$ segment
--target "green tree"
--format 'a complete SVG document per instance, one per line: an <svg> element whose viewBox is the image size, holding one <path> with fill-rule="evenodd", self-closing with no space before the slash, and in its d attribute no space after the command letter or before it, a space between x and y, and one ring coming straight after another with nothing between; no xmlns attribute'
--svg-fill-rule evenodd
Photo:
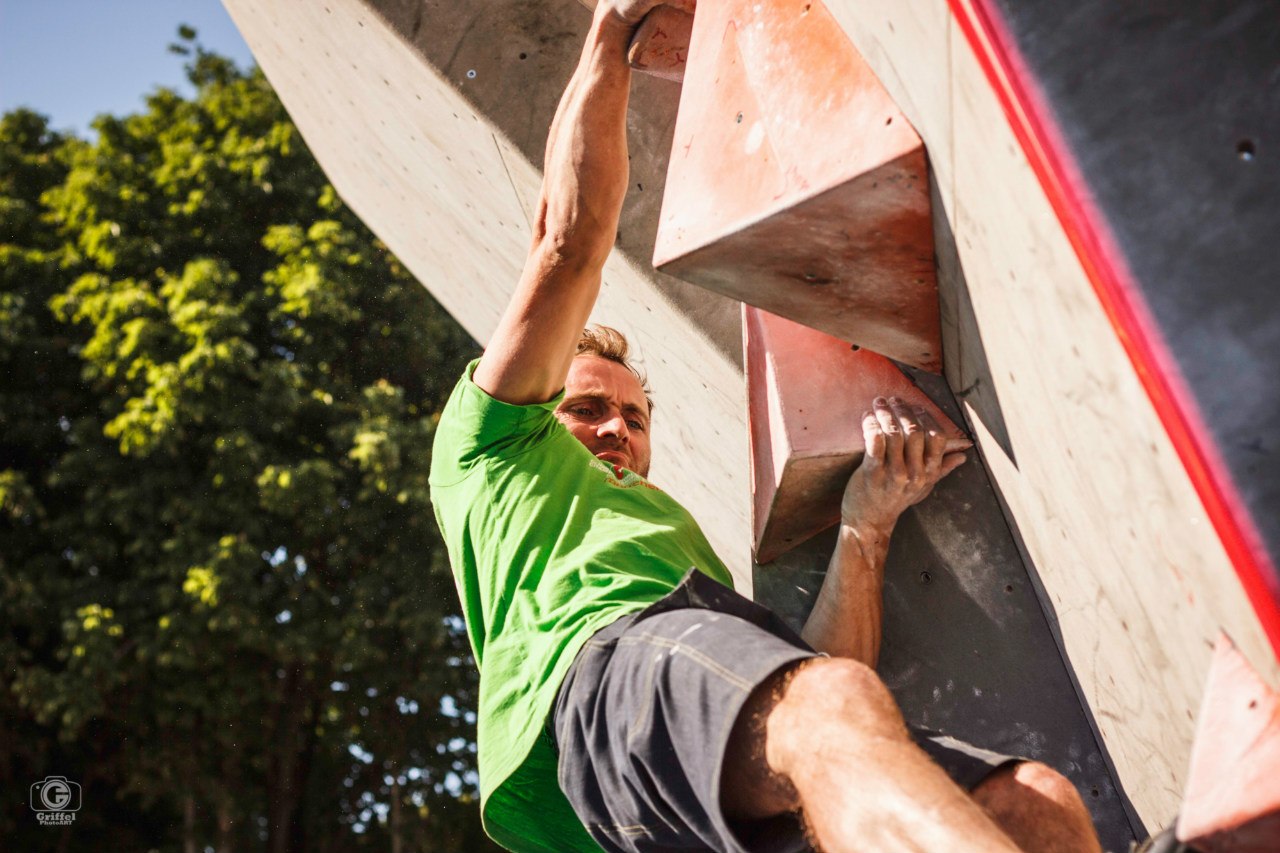
<svg viewBox="0 0 1280 853"><path fill-rule="evenodd" d="M56 843L97 849L434 850L485 850L474 803L474 672L426 485L431 438L439 410L475 345L336 197L263 76L202 50L184 33L194 98L159 89L137 115L98 118L93 143L52 133L41 116L20 110L0 119L0 539L0 687L0 776L11 791L58 772L82 783L86 805ZM0 813L0 834L22 850L55 844L23 805Z"/></svg>

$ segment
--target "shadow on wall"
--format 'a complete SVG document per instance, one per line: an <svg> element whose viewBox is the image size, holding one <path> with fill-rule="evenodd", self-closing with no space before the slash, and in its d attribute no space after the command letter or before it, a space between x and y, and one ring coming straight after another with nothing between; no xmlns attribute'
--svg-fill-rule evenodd
<svg viewBox="0 0 1280 853"><path fill-rule="evenodd" d="M944 357L944 373L955 397L969 406L1015 467L1017 462L996 389L963 268L960 262L953 232L936 183L936 178L931 169L930 184ZM919 373L911 372L914 379Z"/></svg>

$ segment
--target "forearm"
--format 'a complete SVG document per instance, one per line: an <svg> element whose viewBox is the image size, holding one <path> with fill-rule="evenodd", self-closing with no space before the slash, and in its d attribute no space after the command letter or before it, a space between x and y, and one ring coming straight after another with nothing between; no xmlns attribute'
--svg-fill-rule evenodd
<svg viewBox="0 0 1280 853"><path fill-rule="evenodd" d="M877 662L881 639L883 615L883 575L891 530L842 523L836 547L812 611L803 628L802 637L817 650L835 656L852 658L873 667Z"/></svg>
<svg viewBox="0 0 1280 853"><path fill-rule="evenodd" d="M601 8L596 11L580 60L560 102L549 133L544 162L544 177L533 238L535 252L542 250L584 264L603 265L615 240L618 220L629 177L626 120L631 74L626 55L632 29Z"/></svg>
<svg viewBox="0 0 1280 853"><path fill-rule="evenodd" d="M632 28L602 8L595 14L579 63L562 98L550 130L544 164L544 177L530 251L517 287L474 376L475 383L496 398L519 405L549 400L563 385L579 337L599 293L602 269L616 238L617 224L629 177L626 120L631 72L625 56Z"/></svg>
<svg viewBox="0 0 1280 853"><path fill-rule="evenodd" d="M883 577L890 536L902 512L926 498L936 483L965 462L963 451L948 452L948 439L930 413L923 407L910 407L900 399L877 397L861 421L866 454L850 479L841 501L841 526L838 543L812 613L801 634L814 648L835 656L849 657L875 667L880 646L883 608Z"/></svg>

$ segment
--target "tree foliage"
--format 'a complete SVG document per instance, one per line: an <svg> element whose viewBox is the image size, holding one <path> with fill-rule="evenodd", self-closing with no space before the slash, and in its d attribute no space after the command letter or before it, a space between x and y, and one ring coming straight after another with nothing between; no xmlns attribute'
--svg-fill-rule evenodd
<svg viewBox="0 0 1280 853"><path fill-rule="evenodd" d="M0 620L0 743L0 778L15 792L53 772L81 782L85 803L71 829L38 828L25 802L0 812L0 833L11 848L305 850L386 848L392 827L401 850L480 850L473 750L475 676L430 504L427 475L434 420L475 345L337 198L262 75L204 51L184 32L194 98L158 89L137 115L99 117L93 142L53 133L35 112L17 110L0 119Z"/></svg>

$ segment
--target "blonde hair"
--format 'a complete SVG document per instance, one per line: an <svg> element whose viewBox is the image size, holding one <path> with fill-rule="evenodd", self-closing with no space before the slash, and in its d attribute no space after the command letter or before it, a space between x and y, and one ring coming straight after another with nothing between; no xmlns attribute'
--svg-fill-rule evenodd
<svg viewBox="0 0 1280 853"><path fill-rule="evenodd" d="M643 391L651 414L654 408L654 404L646 375L629 361L630 344L624 334L612 327L596 324L584 329L577 343L576 355L587 355L599 357L623 365L635 376Z"/></svg>

